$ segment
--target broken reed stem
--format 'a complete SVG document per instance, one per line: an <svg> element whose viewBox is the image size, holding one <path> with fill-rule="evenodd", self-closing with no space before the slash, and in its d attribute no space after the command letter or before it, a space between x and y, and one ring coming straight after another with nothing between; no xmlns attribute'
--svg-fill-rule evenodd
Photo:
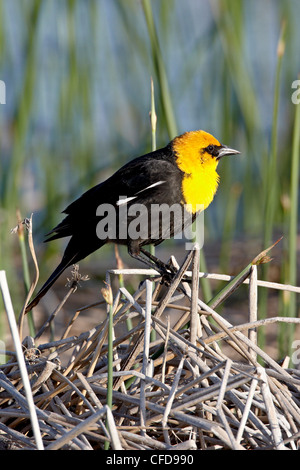
<svg viewBox="0 0 300 470"><path fill-rule="evenodd" d="M177 369L173 383L167 401L165 408L165 409L162 420L162 425L164 437L167 444L171 445L171 443L168 432L167 427L167 423L169 415L171 411L176 392L181 375L182 374L183 366L185 359L185 358L184 354L181 358L179 365Z"/></svg>
<svg viewBox="0 0 300 470"><path fill-rule="evenodd" d="M258 384L258 380L255 378L253 378L249 389L248 395L245 406L243 412L242 419L240 420L240 424L237 432L236 439L237 444L240 444L246 425L250 411L255 391Z"/></svg>
<svg viewBox="0 0 300 470"><path fill-rule="evenodd" d="M257 265L252 265L249 280L249 323L255 323L257 320L257 307L258 303L257 280ZM257 344L257 333L256 329L251 328L249 331L249 340L255 344ZM250 349L250 353L255 362L257 358L255 351L252 349Z"/></svg>
<svg viewBox="0 0 300 470"><path fill-rule="evenodd" d="M68 292L50 316L42 326L35 336L35 339L37 339L42 336L42 335L47 328L48 328L55 318L72 293L76 292L77 287L71 287Z"/></svg>
<svg viewBox="0 0 300 470"><path fill-rule="evenodd" d="M283 438L281 433L280 428L277 417L276 409L274 404L272 395L268 384L268 380L265 369L260 366L257 370L258 374L258 377L262 380L261 387L262 396L264 400L265 404L266 411L270 425L270 427L276 448L276 449L281 450L285 448L285 447L282 443Z"/></svg>
<svg viewBox="0 0 300 470"><path fill-rule="evenodd" d="M28 233L28 243L30 252L34 265L35 270L35 274L34 279L27 294L26 299L23 306L18 319L18 325L20 338L24 337L22 332L23 328L23 323L25 312L26 307L35 289L38 282L39 276L39 269L37 260L34 247L32 231L32 219L33 215L32 213L30 219L24 219L23 223L27 229Z"/></svg>
<svg viewBox="0 0 300 470"><path fill-rule="evenodd" d="M257 286L277 290L285 290L291 292L300 293L300 287L287 284L283 284L269 281L257 280ZM145 275L154 276L160 275L156 270L152 269L128 269L123 270L111 269L107 272L110 274L118 275L122 273L124 276L129 275ZM199 272L199 278L206 278L210 280L225 281L229 282L235 279L235 276L232 276L224 274L213 273L203 272ZM186 271L184 275L188 278L192 278L192 271ZM249 278L247 278L242 281L243 284L249 284Z"/></svg>
<svg viewBox="0 0 300 470"><path fill-rule="evenodd" d="M194 249L192 264L192 279L191 298L191 302L190 325L190 342L195 345L196 343L197 336L202 336L198 330L199 321L198 310L199 285L199 276L200 254L200 249L198 244L195 244Z"/></svg>
<svg viewBox="0 0 300 470"><path fill-rule="evenodd" d="M230 331L234 332L237 331L241 331L253 329L256 329L261 326L265 326L273 323L277 323L281 322L286 323L300 323L300 318L280 317L274 317L270 318L255 321L257 322L246 323L230 327ZM204 342L208 345L216 341L223 339L228 336L225 331L221 331L209 337L204 339Z"/></svg>
<svg viewBox="0 0 300 470"><path fill-rule="evenodd" d="M108 348L107 365L108 371L107 390L107 394L106 403L108 408L112 410L113 400L113 341L114 337L113 328L113 296L111 286L107 283L106 287L101 290L101 292L107 304L108 326ZM93 369L89 368L89 375L93 371L100 352L101 345L98 342L97 350L97 354L93 361ZM105 440L105 450L108 450L110 446L110 442Z"/></svg>
<svg viewBox="0 0 300 470"><path fill-rule="evenodd" d="M152 296L152 288L153 290L152 281L146 280L146 297L145 320L145 329L144 331L145 337L143 355L142 369L142 373L146 376L149 372L149 368L151 361L149 352L150 344L151 326ZM146 384L145 380L141 380L140 394L141 406L140 423L142 429L146 424L146 408L145 403L146 401L145 396L145 392ZM145 430L141 429L141 434L145 436L146 434Z"/></svg>
<svg viewBox="0 0 300 470"><path fill-rule="evenodd" d="M0 286L6 311L11 333L15 348L19 367L27 402L26 401L25 405L29 412L32 428L36 443L37 450L43 450L44 448L40 429L32 394L31 388L21 344L17 325L8 286L5 271L0 271Z"/></svg>

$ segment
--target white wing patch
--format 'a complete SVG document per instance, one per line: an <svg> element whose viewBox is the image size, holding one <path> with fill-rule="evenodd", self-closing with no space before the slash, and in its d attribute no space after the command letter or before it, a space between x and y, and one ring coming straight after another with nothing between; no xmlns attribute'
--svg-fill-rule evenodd
<svg viewBox="0 0 300 470"><path fill-rule="evenodd" d="M136 199L137 197L138 196L126 197L121 197L116 203L117 206L121 206L126 204L132 200ZM152 184L152 185L146 187L136 193L137 194L139 194L144 191L148 190L164 183L166 182L163 180Z"/></svg>
<svg viewBox="0 0 300 470"><path fill-rule="evenodd" d="M161 181L157 181L159 182L154 183L151 185L141 190L136 194L138 194L142 192L155 187L164 183L166 182L163 180Z"/></svg>
<svg viewBox="0 0 300 470"><path fill-rule="evenodd" d="M131 197L125 198L125 197L118 200L116 203L117 206L125 205L126 204L130 201L136 198L136 196Z"/></svg>

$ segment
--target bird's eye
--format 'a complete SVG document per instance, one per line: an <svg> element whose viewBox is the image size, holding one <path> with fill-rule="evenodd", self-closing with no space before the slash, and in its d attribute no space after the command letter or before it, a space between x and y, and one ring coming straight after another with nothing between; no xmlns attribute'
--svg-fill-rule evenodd
<svg viewBox="0 0 300 470"><path fill-rule="evenodd" d="M214 150L214 146L213 145L209 145L206 149L208 153L212 154Z"/></svg>

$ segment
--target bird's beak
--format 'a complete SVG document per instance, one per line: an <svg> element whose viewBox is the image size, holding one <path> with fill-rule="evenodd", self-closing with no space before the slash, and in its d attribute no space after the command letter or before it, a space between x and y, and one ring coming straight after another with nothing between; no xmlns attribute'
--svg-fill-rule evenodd
<svg viewBox="0 0 300 470"><path fill-rule="evenodd" d="M234 149L228 147L224 145L220 148L217 158L218 160L222 158L223 156L230 155L240 154L240 152Z"/></svg>

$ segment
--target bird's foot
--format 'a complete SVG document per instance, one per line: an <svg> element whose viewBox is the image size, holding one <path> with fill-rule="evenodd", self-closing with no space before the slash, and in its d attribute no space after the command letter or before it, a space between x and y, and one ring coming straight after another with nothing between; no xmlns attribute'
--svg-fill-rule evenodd
<svg viewBox="0 0 300 470"><path fill-rule="evenodd" d="M174 278L178 271L177 268L172 265L170 261L169 263L165 265L165 268L161 270L161 284L162 284L168 287L170 286L174 279Z"/></svg>
<svg viewBox="0 0 300 470"><path fill-rule="evenodd" d="M169 287L173 281L176 274L177 274L178 270L172 263L170 260L169 262L166 266L166 270L165 268L161 273L161 284L165 285ZM191 283L191 279L186 277L184 274L181 280L183 282Z"/></svg>

